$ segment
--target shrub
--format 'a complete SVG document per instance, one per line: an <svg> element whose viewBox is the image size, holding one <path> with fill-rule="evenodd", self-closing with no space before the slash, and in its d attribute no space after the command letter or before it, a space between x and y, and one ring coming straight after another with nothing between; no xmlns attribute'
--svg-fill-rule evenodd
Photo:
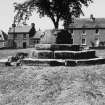
<svg viewBox="0 0 105 105"><path fill-rule="evenodd" d="M61 31L57 33L56 43L59 44L72 44L73 42L72 35L66 30L61 30Z"/></svg>

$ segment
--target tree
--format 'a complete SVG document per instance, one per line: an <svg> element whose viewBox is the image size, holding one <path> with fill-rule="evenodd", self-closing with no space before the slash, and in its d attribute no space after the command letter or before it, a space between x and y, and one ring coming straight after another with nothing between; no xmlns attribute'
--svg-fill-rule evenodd
<svg viewBox="0 0 105 105"><path fill-rule="evenodd" d="M37 11L35 12L39 13L40 17L42 17L46 15L47 16L51 19L54 25L55 29L58 29L59 25L59 21L62 20L66 23L64 24L71 23L72 23L72 18L75 17L79 17L81 13L83 16L82 6L87 6L85 7L89 6L90 3L92 3L92 0L27 0L23 3L14 3L14 5L16 13L16 19L19 23L22 20L26 21L31 16L34 11Z"/></svg>
<svg viewBox="0 0 105 105"><path fill-rule="evenodd" d="M61 31L57 33L56 43L59 44L73 44L73 41L71 33L68 32L68 30L61 30Z"/></svg>

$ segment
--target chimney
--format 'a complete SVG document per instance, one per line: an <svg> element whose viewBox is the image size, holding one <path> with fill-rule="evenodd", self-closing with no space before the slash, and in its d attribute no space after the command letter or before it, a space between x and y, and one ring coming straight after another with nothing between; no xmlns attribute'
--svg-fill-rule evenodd
<svg viewBox="0 0 105 105"><path fill-rule="evenodd" d="M90 19L94 22L95 22L95 18L92 13L90 16Z"/></svg>
<svg viewBox="0 0 105 105"><path fill-rule="evenodd" d="M31 26L35 28L35 23L31 23Z"/></svg>

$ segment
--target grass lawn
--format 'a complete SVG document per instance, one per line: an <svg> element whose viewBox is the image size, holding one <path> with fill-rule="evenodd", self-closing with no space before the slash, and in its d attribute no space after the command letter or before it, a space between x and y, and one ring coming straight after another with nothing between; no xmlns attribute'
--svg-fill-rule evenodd
<svg viewBox="0 0 105 105"><path fill-rule="evenodd" d="M27 49L0 49L0 58L7 58L9 56L13 56L18 52L25 52L30 53L32 49L33 50L35 49L33 48L29 48Z"/></svg>
<svg viewBox="0 0 105 105"><path fill-rule="evenodd" d="M87 66L67 67L62 67L64 66L56 67L51 67L35 66L10 67L0 67L0 105L105 105L105 64L101 65ZM0 50L0 57L3 58L11 55L21 51L29 52L32 50L30 49L19 49L17 50ZM98 50L96 51L98 56L105 56L104 50Z"/></svg>
<svg viewBox="0 0 105 105"><path fill-rule="evenodd" d="M96 65L94 66L88 66L68 67L37 67L39 66L33 67L21 67L15 68L17 67L2 68L1 66L0 71L0 105L105 105L105 65Z"/></svg>

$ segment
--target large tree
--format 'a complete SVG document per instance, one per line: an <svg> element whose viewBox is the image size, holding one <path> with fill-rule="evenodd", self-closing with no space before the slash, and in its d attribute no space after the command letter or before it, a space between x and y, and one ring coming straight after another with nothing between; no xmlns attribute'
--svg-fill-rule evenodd
<svg viewBox="0 0 105 105"><path fill-rule="evenodd" d="M65 24L70 23L72 22L72 18L75 17L79 17L81 13L82 14L83 14L82 7L83 6L87 6L85 7L89 6L90 3L92 3L92 0L27 0L23 3L14 3L15 11L16 11L16 15L15 17L16 21L21 22L19 21L24 20L26 21L31 16L34 11L37 11L35 12L39 13L40 17L42 17L46 15L47 16L51 19L53 23L55 28L58 29L59 25L59 21L62 20L63 20Z"/></svg>

